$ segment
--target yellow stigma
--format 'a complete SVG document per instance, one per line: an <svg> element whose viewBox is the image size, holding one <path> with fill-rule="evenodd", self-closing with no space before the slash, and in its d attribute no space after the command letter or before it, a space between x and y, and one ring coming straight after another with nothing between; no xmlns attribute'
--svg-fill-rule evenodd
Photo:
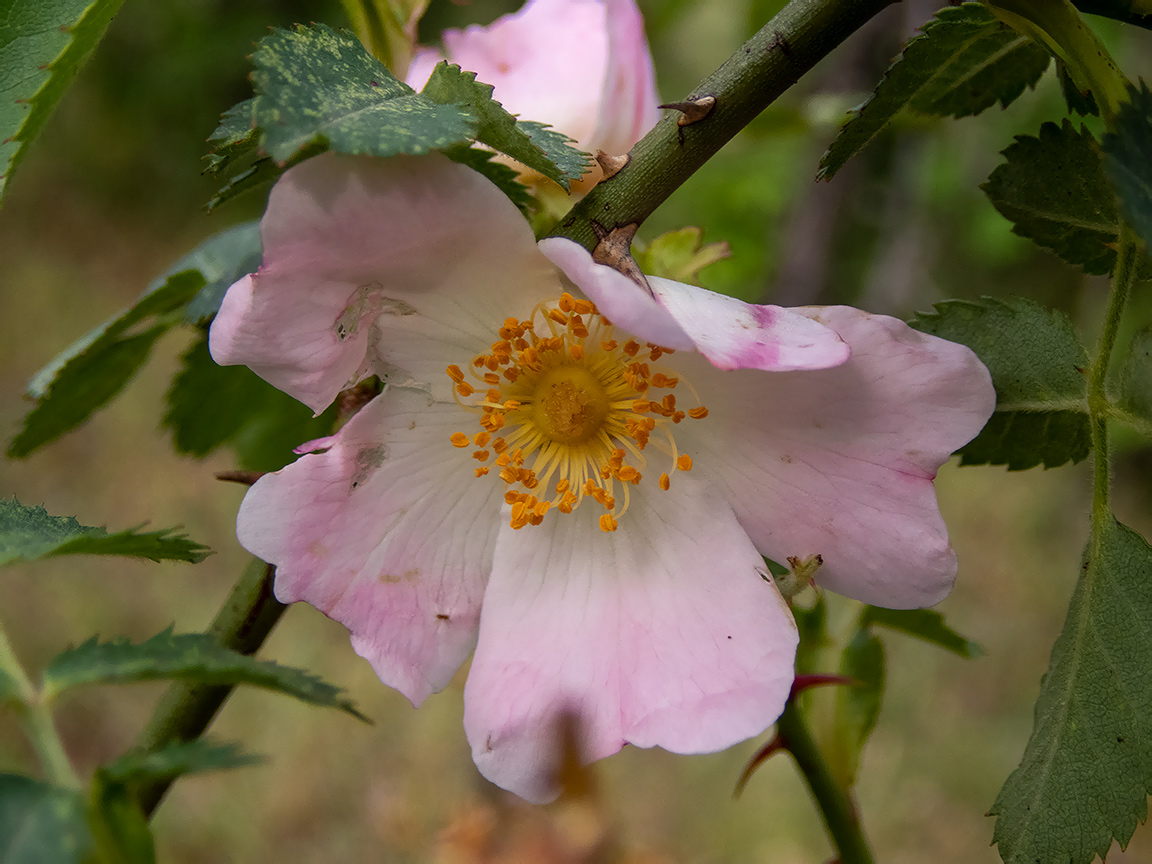
<svg viewBox="0 0 1152 864"><path fill-rule="evenodd" d="M470 456L484 465L473 470L477 478L489 476L490 467L506 485L505 500L511 507L511 528L540 524L550 508L569 514L586 498L594 499L605 511L598 520L602 531L614 532L630 501L630 486L640 484L647 461L643 452L651 442L669 458L669 471L659 475L659 489L670 489L670 473L692 469L691 458L678 453L670 427L686 418L703 419L709 412L701 405L686 411L677 408L675 394L667 391L656 402L647 395L652 387L672 392L681 382L696 396L692 386L666 369L653 368L653 363L674 351L651 343L617 342L613 325L601 316L592 302L564 293L557 302L538 305L526 321L507 317L490 352L477 355L467 365L468 375L456 364L446 368L457 404L478 416L480 431L452 433L450 442L455 448L478 447Z"/></svg>

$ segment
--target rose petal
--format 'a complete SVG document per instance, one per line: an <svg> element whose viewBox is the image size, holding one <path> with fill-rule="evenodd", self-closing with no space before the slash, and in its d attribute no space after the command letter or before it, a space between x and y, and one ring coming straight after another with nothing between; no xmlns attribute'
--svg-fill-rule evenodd
<svg viewBox="0 0 1152 864"><path fill-rule="evenodd" d="M390 388L366 406L330 440L326 451L305 456L278 472L263 476L246 495L237 520L240 544L261 559L277 565L275 592L283 603L305 600L350 629L355 651L369 660L383 682L399 690L415 704L446 685L473 647L484 583L491 565L502 492L502 485L474 478L474 462L449 442L449 436L463 427L468 417L455 405L430 403L425 394Z"/></svg>
<svg viewBox="0 0 1152 864"><path fill-rule="evenodd" d="M898 320L842 306L795 310L834 329L851 345L852 359L838 368L767 376L745 371L720 375L698 360L677 357L677 371L692 381L710 412L705 420L680 424L676 443L699 450L693 471L706 472L723 488L740 521L760 551L776 561L820 554L824 563L815 576L817 584L861 601L896 608L931 606L948 594L956 572L956 559L939 512L932 480L950 454L977 434L994 409L995 396L987 370L967 347L917 332Z"/></svg>
<svg viewBox="0 0 1152 864"><path fill-rule="evenodd" d="M534 802L553 797L556 715L574 709L583 721L584 756L591 761L616 752L626 742L680 752L713 752L762 732L781 712L792 680L797 633L792 618L773 584L762 578L763 562L723 500L709 484L679 473L667 493L648 482L632 488L632 503L614 534L599 531L595 502L587 501L571 515L548 514L543 525L515 531L502 527L481 617L480 637L465 691L465 727L478 768L490 780Z"/></svg>
<svg viewBox="0 0 1152 864"><path fill-rule="evenodd" d="M659 121L660 113L652 60L645 35L642 15L633 0L607 0L606 9L608 33L608 67L605 74L599 124L587 147L591 150L601 149L611 155L623 154L631 149L640 138Z"/></svg>
<svg viewBox="0 0 1152 864"><path fill-rule="evenodd" d="M261 377L320 412L337 393L369 370L388 376L398 369L408 376L432 385L438 398L449 398L445 362L465 363L495 340L494 332L509 314L526 314L542 298L559 294L559 281L536 251L530 229L518 211L496 187L478 173L438 155L385 160L324 154L289 170L273 188L262 224L264 263L259 271L230 287L209 336L213 358L223 365L246 364Z"/></svg>
<svg viewBox="0 0 1152 864"><path fill-rule="evenodd" d="M773 306L751 304L693 286L657 277L648 277L652 295L615 269L595 263L587 250L572 241L560 238L547 238L538 244L542 252L615 324L645 340L676 350L695 349L719 369L750 368L771 371L829 368L846 362L851 350L833 330L791 310Z"/></svg>

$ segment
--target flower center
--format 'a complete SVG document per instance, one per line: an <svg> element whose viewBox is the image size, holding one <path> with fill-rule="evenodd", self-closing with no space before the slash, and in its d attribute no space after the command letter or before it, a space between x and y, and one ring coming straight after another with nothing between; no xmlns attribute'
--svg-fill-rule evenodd
<svg viewBox="0 0 1152 864"><path fill-rule="evenodd" d="M665 491L670 488L670 472L691 470L692 458L678 453L671 427L688 417L701 420L709 413L702 405L685 411L677 407L674 390L682 384L696 396L689 382L653 364L673 351L651 343L617 342L613 325L601 316L593 303L564 293L558 302L538 305L527 320L506 319L489 353L478 354L468 366L472 384L458 365L447 366L458 405L478 416L481 432L452 434L451 443L458 448L477 447L471 456L483 464L474 470L477 478L488 475L493 466L508 488L504 498L512 507L511 528L540 524L551 507L568 514L590 497L606 510L598 519L602 531L614 531L630 502L630 487L641 482L647 462L644 452L650 442L670 459L670 470L659 475L658 486ZM657 402L647 396L656 388L668 391Z"/></svg>

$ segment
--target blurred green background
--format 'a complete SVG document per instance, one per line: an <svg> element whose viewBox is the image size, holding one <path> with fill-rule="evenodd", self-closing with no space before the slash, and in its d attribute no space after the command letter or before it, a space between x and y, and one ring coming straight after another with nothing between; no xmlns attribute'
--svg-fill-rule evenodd
<svg viewBox="0 0 1152 864"><path fill-rule="evenodd" d="M682 225L700 225L707 241L728 240L734 255L704 272L706 285L751 299L789 303L848 302L904 317L943 298L1019 293L1068 310L1091 342L1106 289L1014 235L977 189L1015 134L1035 133L1041 121L1065 116L1052 71L1009 109L946 124L904 118L829 184L812 183L818 159L846 109L862 101L904 39L941 4L907 0L848 42L683 187L644 228L648 236ZM29 405L20 397L27 378L77 337L133 300L152 277L206 236L261 213L259 193L206 216L200 207L216 189L198 163L220 111L250 95L245 57L268 27L311 21L344 24L338 3L300 0L187 0L178 4L128 3L25 161L0 215L0 430L9 441ZM941 607L957 630L986 647L987 655L970 662L891 636L886 707L864 759L858 799L879 858L883 862L996 862L986 809L1023 751L1038 685L1073 584L1084 538L1088 487L1086 466L1022 473L950 466L941 472L937 488L962 564L956 590ZM437 843L477 808L502 802L473 768L461 727L461 676L416 713L351 652L344 629L307 607L297 607L280 623L263 656L310 668L348 689L375 726L259 692L241 692L227 706L212 732L272 757L261 767L180 781L156 820L162 862L454 861ZM96 525L179 524L218 553L197 567L83 559L52 561L0 570L0 615L25 663L34 670L68 643L92 635L146 637L173 622L182 630L203 629L248 558L235 542L232 523L243 489L214 481L213 472L234 466L224 452L202 461L175 456L159 424L166 388L192 335L179 330L120 399L86 426L23 462L0 461L0 494ZM820 823L787 756L771 760L734 801L732 787L757 741L717 755L690 757L632 749L594 768L619 842L657 862L821 862L832 856ZM643 0L663 98L678 99L726 57L781 4L770 0ZM81 692L64 704L59 725L83 770L129 747L160 690L159 685ZM1118 516L1147 534L1152 530L1149 451L1123 439L1116 479ZM1152 77L1152 34L1094 20L1130 76ZM421 32L431 39L443 24L489 20L516 3L435 1ZM33 770L32 756L10 717L0 717L0 769ZM1152 837L1142 828L1126 854L1115 851L1109 861L1152 861ZM1149 302L1138 298L1136 312L1149 322Z"/></svg>

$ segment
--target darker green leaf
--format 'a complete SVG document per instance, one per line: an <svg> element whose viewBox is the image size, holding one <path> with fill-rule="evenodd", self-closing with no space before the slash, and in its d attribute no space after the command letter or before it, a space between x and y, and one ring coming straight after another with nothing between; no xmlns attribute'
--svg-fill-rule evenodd
<svg viewBox="0 0 1152 864"><path fill-rule="evenodd" d="M1106 181L1100 151L1091 133L1084 127L1077 131L1067 119L1060 125L1043 123L1038 137L1017 135L1015 142L1003 151L1006 162L997 167L981 187L997 210L1013 223L1013 232L1030 239L1091 274L1108 274L1116 261L1115 245L1119 235L1119 219L1114 198Z"/></svg>
<svg viewBox="0 0 1152 864"><path fill-rule="evenodd" d="M998 816L993 837L1006 864L1033 864L1038 861L1084 864L1105 856L1115 838L1124 847L1147 812L1147 796L1152 790L1152 549L1143 537L1109 517L1090 542L1062 632L1056 641L1036 706L1034 728L1020 764L1003 786L990 813Z"/></svg>
<svg viewBox="0 0 1152 864"><path fill-rule="evenodd" d="M49 699L68 689L86 684L112 684L164 679L181 679L216 685L252 685L291 695L303 701L318 705L336 708L364 720L351 702L341 696L341 690L302 670L283 666L274 662L257 660L223 647L209 634L174 634L170 628L141 643L133 643L125 639L101 642L94 638L55 657L42 672L44 698Z"/></svg>
<svg viewBox="0 0 1152 864"><path fill-rule="evenodd" d="M1089 365L1086 353L1066 316L1023 298L1001 300L985 297L978 302L948 301L937 304L933 314L919 314L909 323L918 330L969 346L989 369L997 392L996 411L981 434L959 451L964 465L1003 464L1013 471L1041 465L1052 467L1085 459L1090 449L1084 369Z"/></svg>
<svg viewBox="0 0 1152 864"><path fill-rule="evenodd" d="M174 448L179 452L201 457L225 445L233 446L243 468L261 471L277 470L294 459L293 449L304 442L331 434L335 419L335 406L317 417L305 406L260 378L245 366L218 366L210 356L206 337L200 337L181 358L183 365L167 394L167 410L162 425L172 431Z"/></svg>
<svg viewBox="0 0 1152 864"><path fill-rule="evenodd" d="M109 778L104 770L99 768L94 772L89 799L89 823L100 861L121 864L152 864L156 861L155 844L148 822L133 791L125 784Z"/></svg>
<svg viewBox="0 0 1152 864"><path fill-rule="evenodd" d="M262 260L262 244L258 219L238 224L206 239L187 255L177 261L162 278L187 270L198 271L206 283L184 309L184 319L187 323L201 325L208 323L215 315L228 288L241 277L258 269Z"/></svg>
<svg viewBox="0 0 1152 864"><path fill-rule="evenodd" d="M946 7L922 28L923 34L911 40L880 82L875 94L856 111L821 159L818 179L830 179L851 156L863 148L905 107L927 115L960 117L978 114L998 102L1005 108L1027 88L1033 87L1049 64L1050 53L1027 37L1004 24L979 3L965 3L956 7Z"/></svg>
<svg viewBox="0 0 1152 864"><path fill-rule="evenodd" d="M863 748L875 725L880 712L885 684L885 652L881 640L870 633L866 626L862 626L842 652L839 673L853 679L854 684L837 688L834 715L834 726L836 745L835 764L846 787L854 785Z"/></svg>
<svg viewBox="0 0 1152 864"><path fill-rule="evenodd" d="M252 164L232 175L205 205L205 210L210 213L224 204L247 192L273 184L283 173L285 169L279 167L271 157L255 157Z"/></svg>
<svg viewBox="0 0 1152 864"><path fill-rule="evenodd" d="M254 97L235 105L222 114L220 123L208 140L210 147L210 154L204 158L207 163L206 172L215 174L229 167L241 156L252 151L257 146L259 129L256 122L255 112L256 100Z"/></svg>
<svg viewBox="0 0 1152 864"><path fill-rule="evenodd" d="M175 560L198 563L208 556L210 550L172 529L143 533L135 529L109 534L105 528L83 526L73 517L52 516L42 507L24 507L16 498L0 500L0 564L34 560L71 554L115 555L146 558L154 561Z"/></svg>
<svg viewBox="0 0 1152 864"><path fill-rule="evenodd" d="M171 743L157 750L148 752L133 750L104 766L101 770L110 781L135 785L169 780L188 774L226 770L258 764L263 761L262 757L243 753L238 744L232 743L217 744L205 738Z"/></svg>
<svg viewBox="0 0 1152 864"><path fill-rule="evenodd" d="M589 166L588 156L572 146L571 139L541 124L527 121L519 122L496 101L492 99L493 87L476 80L476 73L464 71L458 66L445 62L437 65L421 94L438 103L459 106L477 121L475 139L511 157L567 189L571 180L579 179Z"/></svg>
<svg viewBox="0 0 1152 864"><path fill-rule="evenodd" d="M1118 404L1121 409L1142 420L1152 424L1152 329L1145 328L1134 334L1120 372L1120 388Z"/></svg>
<svg viewBox="0 0 1152 864"><path fill-rule="evenodd" d="M90 862L94 849L87 819L86 804L83 797L78 791L56 787L27 777L11 774L0 774L0 862L7 864L82 864Z"/></svg>
<svg viewBox="0 0 1152 864"><path fill-rule="evenodd" d="M0 168L0 199L6 193L8 183L25 156L28 149L81 67L98 43L122 4L122 0L0 0Z"/></svg>
<svg viewBox="0 0 1152 864"><path fill-rule="evenodd" d="M862 617L862 626L880 625L926 641L966 658L981 656L985 652L977 643L969 641L946 624L942 613L929 609L896 610L873 606L867 606Z"/></svg>
<svg viewBox="0 0 1152 864"><path fill-rule="evenodd" d="M1066 64L1057 58L1056 65L1058 78L1069 113L1074 113L1084 116L1099 116L1099 108L1093 95L1090 90L1080 90L1069 73Z"/></svg>
<svg viewBox="0 0 1152 864"><path fill-rule="evenodd" d="M29 392L36 400L36 406L25 418L23 428L9 446L8 455L13 458L22 458L81 424L122 390L147 359L157 340L180 320L178 313L205 286L204 277L197 271L185 271L171 276L159 287L147 294L129 310L92 331L60 354L29 383Z"/></svg>
<svg viewBox="0 0 1152 864"><path fill-rule="evenodd" d="M489 150L465 146L446 149L444 154L455 161L466 165L482 174L494 183L517 207L526 217L537 204L536 200L526 185L520 181L518 171L495 159L496 154Z"/></svg>
<svg viewBox="0 0 1152 864"><path fill-rule="evenodd" d="M1102 142L1108 176L1118 196L1123 216L1145 243L1146 249L1152 249L1152 90L1142 81L1140 86L1131 85L1128 92L1130 101L1122 105L1117 115L1113 129L1105 135Z"/></svg>
<svg viewBox="0 0 1152 864"><path fill-rule="evenodd" d="M253 57L253 80L256 92L254 118L261 130L260 149L283 165L300 158L310 148L325 147L341 153L374 155L421 154L470 141L476 128L474 118L454 107L435 103L394 78L382 63L371 56L353 35L319 24L290 30L275 30L261 41Z"/></svg>

